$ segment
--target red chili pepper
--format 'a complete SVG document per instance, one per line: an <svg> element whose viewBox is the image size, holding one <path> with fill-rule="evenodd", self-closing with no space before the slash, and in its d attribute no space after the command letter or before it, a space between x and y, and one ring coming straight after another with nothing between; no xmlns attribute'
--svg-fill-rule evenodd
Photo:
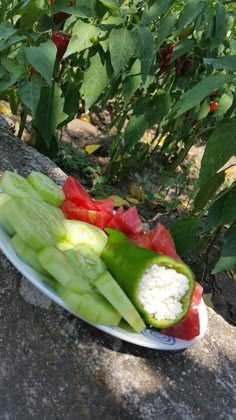
<svg viewBox="0 0 236 420"><path fill-rule="evenodd" d="M53 15L54 24L55 23L57 25L62 22L66 20L67 18L71 16L71 15L65 12L58 12ZM56 0L50 0L50 4L52 5L55 4ZM68 4L68 7L73 6L74 2L73 1Z"/></svg>
<svg viewBox="0 0 236 420"><path fill-rule="evenodd" d="M218 103L216 102L211 102L210 105L210 112L214 112L216 109L218 105Z"/></svg>
<svg viewBox="0 0 236 420"><path fill-rule="evenodd" d="M174 49L174 44L170 44L168 47L168 51L172 53Z"/></svg>
<svg viewBox="0 0 236 420"><path fill-rule="evenodd" d="M62 32L58 31L55 32L54 31L51 38L57 48L57 59L60 60L61 60L66 51L67 48L71 37L68 35Z"/></svg>

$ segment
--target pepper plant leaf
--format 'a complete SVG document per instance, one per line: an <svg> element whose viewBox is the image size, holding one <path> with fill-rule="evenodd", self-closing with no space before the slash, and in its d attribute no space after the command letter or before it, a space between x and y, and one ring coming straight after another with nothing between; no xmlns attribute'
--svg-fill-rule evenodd
<svg viewBox="0 0 236 420"><path fill-rule="evenodd" d="M213 132L209 138L206 144L205 151L201 161L201 165L199 177L199 181L200 187L209 181L213 176L236 152L236 138L235 134L236 130L236 118L231 119L226 119L218 123L217 128Z"/></svg>
<svg viewBox="0 0 236 420"><path fill-rule="evenodd" d="M125 130L124 137L124 152L129 152L132 148L140 139L148 127L148 123L146 119L145 115L133 115L130 119Z"/></svg>
<svg viewBox="0 0 236 420"><path fill-rule="evenodd" d="M142 16L141 23L142 25L146 26L154 20L158 18L167 12L170 8L173 2L173 0L160 0L158 1L152 2L152 4L150 5L146 5Z"/></svg>
<svg viewBox="0 0 236 420"><path fill-rule="evenodd" d="M197 232L200 221L200 217L191 216L187 217L181 217L175 220L170 229L170 232L174 240L176 248L178 254L183 255L192 248L195 242Z"/></svg>
<svg viewBox="0 0 236 420"><path fill-rule="evenodd" d="M31 112L32 117L34 118L36 113L37 107L39 102L41 89L42 85L42 77L38 74L33 74L33 75L30 80L23 80L19 82L19 92L20 98L23 103L23 104L27 106Z"/></svg>
<svg viewBox="0 0 236 420"><path fill-rule="evenodd" d="M236 246L236 227L235 225L230 227L227 231L224 236L223 245L220 257L215 266L212 272L212 274L217 274L215 273L221 272L228 269L234 269L236 265L236 252L235 254Z"/></svg>
<svg viewBox="0 0 236 420"><path fill-rule="evenodd" d="M68 46L66 52L63 57L64 59L70 55L74 53L77 53L91 47L93 44L91 40L94 36L98 36L99 35L99 31L96 27L96 26L89 23L87 23L81 20L78 20L74 26L73 28L72 35Z"/></svg>
<svg viewBox="0 0 236 420"><path fill-rule="evenodd" d="M222 171L218 173L217 173L210 179L204 184L202 185L197 194L194 201L194 208L192 212L197 213L203 210L208 203L209 201L214 195L219 188L223 183L225 178L225 173L226 172Z"/></svg>
<svg viewBox="0 0 236 420"><path fill-rule="evenodd" d="M223 192L219 193L215 200L211 205L206 219L205 228L207 230L217 227L224 226L226 224L230 224L236 221L236 182L234 182L231 187L227 188Z"/></svg>
<svg viewBox="0 0 236 420"><path fill-rule="evenodd" d="M195 20L197 16L201 14L201 13L207 5L206 1L204 0L189 0L185 3L184 7L181 12L180 15L177 26L177 31L181 31L184 28L189 24Z"/></svg>
<svg viewBox="0 0 236 420"><path fill-rule="evenodd" d="M120 1L118 0L99 0L103 5L112 10L116 10L120 8Z"/></svg>
<svg viewBox="0 0 236 420"><path fill-rule="evenodd" d="M176 23L177 13L171 12L161 20L161 23L158 32L158 34L156 42L156 49L159 49L163 43L166 37L167 38L168 37L175 26Z"/></svg>
<svg viewBox="0 0 236 420"><path fill-rule="evenodd" d="M212 66L216 69L226 70L230 70L235 71L236 69L236 55L226 55L228 56L224 56L216 58L206 58L204 59L204 63Z"/></svg>
<svg viewBox="0 0 236 420"><path fill-rule="evenodd" d="M135 50L135 44L133 34L126 28L119 28L115 29L112 29L109 39L109 47L111 58L111 63L114 70L116 76L121 70L128 62L134 54Z"/></svg>
<svg viewBox="0 0 236 420"><path fill-rule="evenodd" d="M52 87L47 86L43 86L41 93L40 100L37 109L33 125L37 128L45 142L48 147L50 146L50 141L56 129L61 124L67 119L67 114L64 113L64 98L61 89L58 84L54 83Z"/></svg>
<svg viewBox="0 0 236 420"><path fill-rule="evenodd" d="M23 66L12 59L5 56L0 59L1 64L0 73L2 77L0 80L0 92L1 92L7 89L16 83L19 78L24 72L25 70Z"/></svg>
<svg viewBox="0 0 236 420"><path fill-rule="evenodd" d="M131 98L137 90L141 84L142 80L141 75L141 65L140 60L136 59L131 68L129 73L127 75L122 85L122 90L125 102L125 104L128 104Z"/></svg>
<svg viewBox="0 0 236 420"><path fill-rule="evenodd" d="M209 76L202 80L198 83L191 89L184 93L176 103L172 109L170 114L175 113L176 118L183 114L184 112L188 111L197 105L202 101L214 91L218 89L223 85L232 81L234 77L230 75L218 74L214 74Z"/></svg>
<svg viewBox="0 0 236 420"><path fill-rule="evenodd" d="M84 78L82 86L82 90L84 97L86 110L92 106L102 93L106 87L109 83L109 77L106 66L106 63L102 63L99 53L98 52L95 56L91 57L90 61L90 65L84 72Z"/></svg>
<svg viewBox="0 0 236 420"><path fill-rule="evenodd" d="M53 85L52 84L52 78L56 56L57 49L55 45L51 40L47 40L47 41L42 43L37 47L25 47L25 54L28 61L41 75L45 79L49 86Z"/></svg>
<svg viewBox="0 0 236 420"><path fill-rule="evenodd" d="M149 28L142 25L138 25L136 28L136 34L135 38L136 42L136 53L141 63L141 70L142 80L144 84L146 80L152 63L152 60L154 52L154 40L153 35Z"/></svg>

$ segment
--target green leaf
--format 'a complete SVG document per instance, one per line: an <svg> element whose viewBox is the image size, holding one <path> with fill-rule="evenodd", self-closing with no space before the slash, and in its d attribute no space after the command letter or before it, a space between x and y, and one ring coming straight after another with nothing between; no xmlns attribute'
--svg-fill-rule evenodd
<svg viewBox="0 0 236 420"><path fill-rule="evenodd" d="M0 51L2 51L8 48L13 45L21 42L27 39L26 36L22 35L18 35L16 34L11 37L7 39L0 41Z"/></svg>
<svg viewBox="0 0 236 420"><path fill-rule="evenodd" d="M120 8L120 4L119 0L99 0L103 5L112 10L116 10Z"/></svg>
<svg viewBox="0 0 236 420"><path fill-rule="evenodd" d="M34 74L31 78L31 80L21 80L19 84L19 94L21 101L30 109L33 119L35 115L39 101L42 84L42 79L40 75L38 74Z"/></svg>
<svg viewBox="0 0 236 420"><path fill-rule="evenodd" d="M130 102L129 101L141 84L142 81L141 76L141 64L139 60L137 58L133 64L127 76L122 85L122 90L125 102L125 106L126 105Z"/></svg>
<svg viewBox="0 0 236 420"><path fill-rule="evenodd" d="M17 30L18 29L15 29L13 25L8 22L4 22L0 24L0 39L5 40L9 39L11 37L16 34Z"/></svg>
<svg viewBox="0 0 236 420"><path fill-rule="evenodd" d="M194 87L183 94L174 106L171 113L176 113L175 118L179 117L181 115L185 112L191 109L197 105L213 92L213 91L219 89L223 85L232 81L234 76L219 74L215 74L209 76L197 83Z"/></svg>
<svg viewBox="0 0 236 420"><path fill-rule="evenodd" d="M227 18L226 12L224 7L223 4L219 3L217 5L216 3L215 13L215 17L213 29L211 36L212 50L217 48L222 45L226 36L227 32L227 27L226 22L227 22L226 18Z"/></svg>
<svg viewBox="0 0 236 420"><path fill-rule="evenodd" d="M153 35L149 28L141 25L136 26L136 34L135 38L136 42L136 53L141 63L141 73L143 82L144 84L146 80L152 63L152 60L154 52L154 40Z"/></svg>
<svg viewBox="0 0 236 420"><path fill-rule="evenodd" d="M0 70L2 74L2 77L0 81L0 92L1 92L7 89L16 83L19 78L24 72L25 71L24 67L20 65L14 60L7 57L2 57L1 60L2 69Z"/></svg>
<svg viewBox="0 0 236 420"><path fill-rule="evenodd" d="M62 91L58 84L54 83L52 87L47 86L43 86L41 93L40 100L38 105L34 122L34 126L37 128L45 142L48 147L50 146L50 142L54 132L61 123L67 119L67 115L63 112L64 106L64 98L62 94Z"/></svg>
<svg viewBox="0 0 236 420"><path fill-rule="evenodd" d="M173 2L173 0L160 0L152 3L151 6L147 5L144 10L142 17L141 22L142 25L146 26L154 20L166 13L170 8Z"/></svg>
<svg viewBox="0 0 236 420"><path fill-rule="evenodd" d="M207 205L209 201L214 195L218 189L223 183L225 178L225 173L226 172L222 171L218 173L217 173L210 179L204 184L201 187L198 193L195 198L194 203L194 207L193 211L196 213L203 210L206 205Z"/></svg>
<svg viewBox="0 0 236 420"><path fill-rule="evenodd" d="M53 8L53 13L60 11L62 11L69 14L73 16L84 18L91 18L96 17L95 4L96 6L96 0L80 0L76 5L68 7L68 1L66 1L66 5L64 4L63 6L64 1L57 0L54 5Z"/></svg>
<svg viewBox="0 0 236 420"><path fill-rule="evenodd" d="M135 50L135 45L133 35L128 29L124 28L120 28L116 29L112 29L109 39L109 47L111 58L111 63L114 70L115 75L117 75L123 67L127 64L130 59L134 54Z"/></svg>
<svg viewBox="0 0 236 420"><path fill-rule="evenodd" d="M199 181L200 187L209 181L214 175L236 152L236 138L235 134L236 128L236 118L229 119L224 120L218 124L216 129L213 132L209 138L206 144L205 151L201 161L201 165L199 177Z"/></svg>
<svg viewBox="0 0 236 420"><path fill-rule="evenodd" d="M91 57L90 62L90 66L85 70L84 74L84 78L82 87L82 91L85 99L85 104L87 110L92 106L102 93L106 87L109 83L109 78L106 67L106 62L104 65L101 60L99 53L98 52L95 56Z"/></svg>
<svg viewBox="0 0 236 420"><path fill-rule="evenodd" d="M133 115L130 119L126 127L124 135L124 152L129 152L133 147L136 143L138 143L148 126L148 124L145 115Z"/></svg>
<svg viewBox="0 0 236 420"><path fill-rule="evenodd" d="M77 53L91 47L93 45L92 40L91 42L92 37L97 36L99 35L99 31L94 24L87 23L81 20L78 20L74 26L73 29L72 36L71 38L65 54L64 54L63 58L65 58L74 53Z"/></svg>
<svg viewBox="0 0 236 420"><path fill-rule="evenodd" d="M227 55L229 56L224 56L216 58L205 58L204 61L205 64L212 65L215 69L230 70L235 71L236 69L236 55Z"/></svg>
<svg viewBox="0 0 236 420"><path fill-rule="evenodd" d="M230 188L226 189L218 195L213 203L210 207L206 221L205 227L207 230L216 227L222 226L226 224L230 224L236 221L236 183L234 182Z"/></svg>
<svg viewBox="0 0 236 420"><path fill-rule="evenodd" d="M185 4L185 5L180 14L180 15L177 26L177 31L180 31L184 28L189 24L193 22L197 17L197 16L201 14L205 7L207 6L206 1L202 0L188 0Z"/></svg>
<svg viewBox="0 0 236 420"><path fill-rule="evenodd" d="M171 58L170 63L174 62L176 58L177 58L192 50L193 50L194 46L195 46L195 42L189 39L185 38L184 39L180 41L175 45Z"/></svg>
<svg viewBox="0 0 236 420"><path fill-rule="evenodd" d="M233 103L233 99L234 99L232 92L228 91L228 92L223 93L218 102L218 104L216 109L214 112L214 116L215 118L219 117L220 118L229 110Z"/></svg>
<svg viewBox="0 0 236 420"><path fill-rule="evenodd" d="M65 100L64 108L64 112L71 117L74 117L77 112L78 112L80 95L79 84L77 80L69 80L69 81L62 85L62 88Z"/></svg>
<svg viewBox="0 0 236 420"><path fill-rule="evenodd" d="M176 21L177 13L172 12L162 19L161 22L158 33L158 35L156 43L156 47L158 50L163 43L166 37L167 38L169 36L174 27L176 23Z"/></svg>
<svg viewBox="0 0 236 420"><path fill-rule="evenodd" d="M146 118L148 122L148 126L151 128L154 124L160 124L163 119L166 115L171 105L170 99L170 95L167 93L163 93L153 97L146 109Z"/></svg>
<svg viewBox="0 0 236 420"><path fill-rule="evenodd" d="M215 274L222 271L230 269L234 269L236 265L236 226L231 226L227 231L224 236L224 241L220 257L211 274Z"/></svg>
<svg viewBox="0 0 236 420"><path fill-rule="evenodd" d="M200 217L190 216L188 217L181 217L175 220L170 229L170 232L174 240L176 248L178 254L183 255L194 246L197 232L200 221Z"/></svg>
<svg viewBox="0 0 236 420"><path fill-rule="evenodd" d="M31 29L34 23L38 21L44 15L46 10L48 6L47 0L31 0L23 3L19 9L18 13L20 14L21 18L19 22L20 24L20 28L25 30L30 28Z"/></svg>
<svg viewBox="0 0 236 420"><path fill-rule="evenodd" d="M51 40L47 40L46 42L42 43L37 47L29 47L25 48L26 57L29 62L41 75L45 79L49 86L53 85L52 84L52 78L56 56L57 49L55 45Z"/></svg>

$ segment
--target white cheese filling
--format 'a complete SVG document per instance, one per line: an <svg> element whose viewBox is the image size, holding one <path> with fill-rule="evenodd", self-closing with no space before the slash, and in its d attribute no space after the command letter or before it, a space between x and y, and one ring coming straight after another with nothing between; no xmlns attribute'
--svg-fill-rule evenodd
<svg viewBox="0 0 236 420"><path fill-rule="evenodd" d="M170 268L168 268L154 264L146 270L139 284L138 296L146 312L150 313L156 320L174 320L182 311L182 306L181 299L185 294L189 287L189 282L186 276Z"/></svg>

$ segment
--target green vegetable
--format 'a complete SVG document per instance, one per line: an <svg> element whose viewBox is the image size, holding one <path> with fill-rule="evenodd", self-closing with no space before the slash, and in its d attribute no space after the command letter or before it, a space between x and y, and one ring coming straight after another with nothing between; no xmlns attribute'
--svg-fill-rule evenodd
<svg viewBox="0 0 236 420"><path fill-rule="evenodd" d="M4 210L4 206L10 199L11 201L11 196L10 196L7 194L2 192L1 194L0 192L0 223L3 227L6 232L9 236L13 236L15 232L15 231L13 227L9 221L7 217L6 213Z"/></svg>
<svg viewBox="0 0 236 420"><path fill-rule="evenodd" d="M175 324L181 320L187 313L189 309L194 288L194 275L188 266L181 262L177 261L170 257L158 254L156 252L137 246L122 233L114 229L107 228L106 231L109 235L108 242L102 253L102 257L108 269L118 283L130 299L147 324L159 328L165 328ZM180 274L184 275L187 284L187 288L180 300L181 308L180 312L173 318L171 316L166 318L159 318L153 313L145 309L140 297L140 284L146 271L155 265L167 269L172 269L171 274L174 273L178 276ZM155 293L162 293L162 287L159 287ZM164 285L165 279L162 280ZM146 274L147 278L150 275Z"/></svg>
<svg viewBox="0 0 236 420"><path fill-rule="evenodd" d="M93 284L98 288L99 292L103 294L104 296L120 314L124 320L126 320L133 329L139 333L145 329L145 325L142 319L132 303L119 285L116 281L111 275L108 271L104 271L104 272L100 274Z"/></svg>
<svg viewBox="0 0 236 420"><path fill-rule="evenodd" d="M54 181L47 176L41 173L34 171L33 170L27 178L27 180L34 189L39 193L43 200L44 200L48 203L55 206L60 206L64 200L65 198L64 192L63 192L62 188L57 185Z"/></svg>

